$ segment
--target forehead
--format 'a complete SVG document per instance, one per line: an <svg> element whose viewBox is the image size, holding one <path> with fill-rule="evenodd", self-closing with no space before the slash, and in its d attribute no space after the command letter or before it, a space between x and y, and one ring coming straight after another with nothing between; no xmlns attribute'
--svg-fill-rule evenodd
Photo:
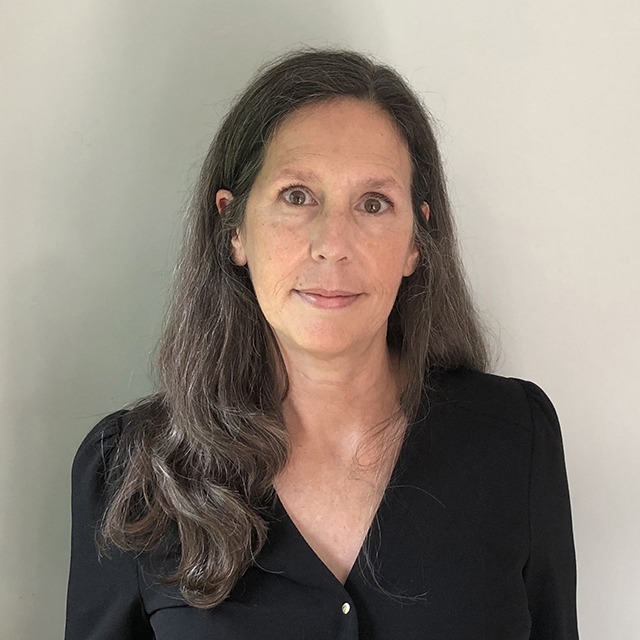
<svg viewBox="0 0 640 640"><path fill-rule="evenodd" d="M262 170L263 178L270 181L284 177L319 178L319 172L340 175L346 171L351 175L360 174L372 185L409 187L411 163L406 142L389 115L376 105L362 100L347 98L324 103L308 105L289 115L278 126L267 146Z"/></svg>

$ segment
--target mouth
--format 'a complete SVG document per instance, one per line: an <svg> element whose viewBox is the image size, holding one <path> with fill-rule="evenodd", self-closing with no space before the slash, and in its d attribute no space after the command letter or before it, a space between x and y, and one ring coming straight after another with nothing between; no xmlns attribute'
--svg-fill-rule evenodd
<svg viewBox="0 0 640 640"><path fill-rule="evenodd" d="M354 303L359 298L360 294L341 291L331 291L315 289L313 290L294 290L295 294L304 301L317 308L330 309L338 309L346 307Z"/></svg>
<svg viewBox="0 0 640 640"><path fill-rule="evenodd" d="M355 292L340 290L328 290L320 288L312 288L314 289L299 290L295 290L300 293L304 293L314 295L331 298L336 297L350 297L355 296L360 294Z"/></svg>

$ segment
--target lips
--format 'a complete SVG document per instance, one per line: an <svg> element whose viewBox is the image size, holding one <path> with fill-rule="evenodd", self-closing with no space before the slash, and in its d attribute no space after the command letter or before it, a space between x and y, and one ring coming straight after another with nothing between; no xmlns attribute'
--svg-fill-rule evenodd
<svg viewBox="0 0 640 640"><path fill-rule="evenodd" d="M320 288L315 288L313 289L297 290L298 292L303 293L320 296L332 298L341 296L348 297L358 295L360 295L356 292L352 292L341 290L328 290Z"/></svg>
<svg viewBox="0 0 640 640"><path fill-rule="evenodd" d="M301 299L307 303L317 308L324 309L340 309L349 306L359 298L359 294L336 290L312 289L314 290L294 290L295 294Z"/></svg>

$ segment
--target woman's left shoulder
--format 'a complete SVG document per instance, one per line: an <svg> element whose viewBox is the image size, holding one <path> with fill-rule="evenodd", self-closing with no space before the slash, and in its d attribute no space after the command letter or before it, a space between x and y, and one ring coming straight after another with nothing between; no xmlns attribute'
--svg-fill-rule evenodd
<svg viewBox="0 0 640 640"><path fill-rule="evenodd" d="M558 420L556 411L547 393L537 384L530 380L465 369L456 369L436 374L433 380L439 402L456 405L466 410L503 420L531 425L537 418L542 418L554 425Z"/></svg>

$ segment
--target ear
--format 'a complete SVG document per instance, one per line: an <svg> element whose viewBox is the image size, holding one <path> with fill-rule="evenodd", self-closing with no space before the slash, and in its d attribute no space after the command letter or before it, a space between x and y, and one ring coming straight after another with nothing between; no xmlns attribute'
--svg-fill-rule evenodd
<svg viewBox="0 0 640 640"><path fill-rule="evenodd" d="M428 221L430 216L430 209L429 204L425 201L421 204L421 209L425 217L426 221Z"/></svg>
<svg viewBox="0 0 640 640"><path fill-rule="evenodd" d="M414 243L409 254L408 255L405 264L403 272L403 276L407 277L414 273L417 267L419 260L419 252L417 247Z"/></svg>
<svg viewBox="0 0 640 640"><path fill-rule="evenodd" d="M220 189L216 192L216 196L215 198L217 210L219 215L224 215L224 210L227 206L233 199L233 193L226 189Z"/></svg>
<svg viewBox="0 0 640 640"><path fill-rule="evenodd" d="M232 246L232 258L234 263L239 266L243 266L247 264L247 258L244 246L244 241L241 234L240 229L236 228L234 231L234 234L231 240Z"/></svg>
<svg viewBox="0 0 640 640"><path fill-rule="evenodd" d="M405 268L403 272L403 276L408 276L412 274L416 269L419 261L419 251L417 247L414 243L405 263ZM430 209L428 204L425 200L421 206L421 209L427 221L429 220L430 213Z"/></svg>
<svg viewBox="0 0 640 640"><path fill-rule="evenodd" d="M231 241L232 246L231 251L233 262L239 266L245 265L247 261L246 253L244 247L244 242L239 228L235 228ZM233 194L229 191L225 189L219 189L216 194L216 205L219 215L224 215L224 210L233 199Z"/></svg>

